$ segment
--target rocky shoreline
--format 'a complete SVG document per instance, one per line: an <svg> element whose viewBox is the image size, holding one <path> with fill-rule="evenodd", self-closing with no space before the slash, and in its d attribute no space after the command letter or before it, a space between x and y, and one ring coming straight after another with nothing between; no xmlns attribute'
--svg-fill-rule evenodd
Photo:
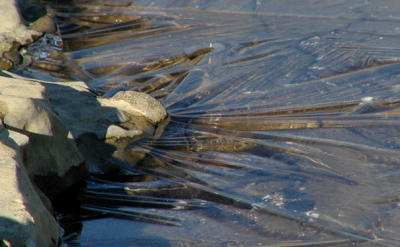
<svg viewBox="0 0 400 247"><path fill-rule="evenodd" d="M45 82L22 77L2 70L0 74L0 175L0 246L58 246L60 242L60 231L51 206L51 198L60 194L88 174L89 163L103 155L119 156L121 152L116 142L122 138L135 139L155 134L157 125L167 118L167 112L157 100L146 94L135 92L120 92L109 98L104 98L94 95L84 82ZM0 69L7 70L21 62L19 51L20 47L29 44L46 32L54 31L55 27L44 7L28 0L0 0ZM111 151L105 155L101 149L105 146L112 146ZM39 13L35 17L32 13Z"/></svg>

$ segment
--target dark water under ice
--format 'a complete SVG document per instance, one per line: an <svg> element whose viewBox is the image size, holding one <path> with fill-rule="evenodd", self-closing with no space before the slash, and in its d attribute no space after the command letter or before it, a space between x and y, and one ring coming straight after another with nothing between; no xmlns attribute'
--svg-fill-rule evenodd
<svg viewBox="0 0 400 247"><path fill-rule="evenodd" d="M59 80L84 80L98 93L108 96L120 90L135 90L152 94L167 107L171 118L160 138L140 140L130 145L125 152L146 154L146 158L136 165L132 163L126 173L112 176L94 172L87 182L86 188L75 195L80 204L74 213L60 214L65 230L65 246L348 246L400 246L400 1L314 0L292 1L288 0L188 1L184 0L128 1L75 1L51 3L59 23L63 42L62 55L54 48L41 48L31 53L33 63L19 72L42 79ZM60 46L60 42L49 36L49 42Z"/></svg>

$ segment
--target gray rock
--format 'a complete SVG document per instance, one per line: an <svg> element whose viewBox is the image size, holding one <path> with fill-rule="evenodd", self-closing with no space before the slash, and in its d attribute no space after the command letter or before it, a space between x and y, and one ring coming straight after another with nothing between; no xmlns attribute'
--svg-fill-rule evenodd
<svg viewBox="0 0 400 247"><path fill-rule="evenodd" d="M31 24L29 26L30 29L38 32L42 32L53 33L57 31L57 28L52 18L48 16L43 16Z"/></svg>
<svg viewBox="0 0 400 247"><path fill-rule="evenodd" d="M116 139L123 138L133 138L139 136L143 134L143 131L141 130L128 130L116 125L110 125L107 130L106 137L107 138L118 138Z"/></svg>
<svg viewBox="0 0 400 247"><path fill-rule="evenodd" d="M120 92L110 99L99 98L82 82L53 83L33 80L19 77L10 73L8 78L0 75L0 246L59 246L59 232L57 222L51 213L51 207L46 196L42 192L51 197L62 192L88 173L87 161L94 157L98 159L99 154L106 150L106 155L111 155L114 143L124 144L122 148L116 148L115 158L123 157L123 148L130 142L122 139L136 139L144 135L153 135L157 124L168 116L160 102L148 95L136 92ZM20 12L16 7L16 0L0 0L0 69L8 69L20 62L19 48L32 42L44 32L55 32L54 22L46 15L46 10L42 5L30 0L19 0ZM76 139L89 140L80 145L81 151L76 144ZM21 13L25 20L20 17Z"/></svg>
<svg viewBox="0 0 400 247"><path fill-rule="evenodd" d="M51 139L50 135L62 128L59 126L55 127L59 122L49 109L45 102L41 102L40 96L44 89L41 85L25 83L18 85L17 81L9 81L2 78L0 85L0 199L0 246L59 246L59 229L56 220L43 203L29 177L46 171L45 164L38 161L22 163L24 157L31 159L37 155L36 151L44 148L48 148L52 151L56 151L56 147L44 146L46 147L27 148L37 136L45 136ZM29 43L42 33L29 29L24 24L16 7L16 0L0 0L0 69L8 69L20 62L19 47ZM54 143L58 143L62 146L68 146L65 136L65 127ZM63 167L55 172L61 175L66 173L67 168ZM49 157L54 156L54 152L52 155L40 156L40 158L47 162ZM59 157L56 163L59 169L62 162ZM31 171L27 171L26 163L28 163ZM7 125L7 129L3 124L4 120ZM49 168L53 163L48 163ZM74 166L73 161L69 164Z"/></svg>
<svg viewBox="0 0 400 247"><path fill-rule="evenodd" d="M20 63L21 61L21 57L19 51L20 47L31 43L38 38L45 32L54 33L57 29L55 23L51 17L47 14L46 7L40 3L34 0L0 0L0 69L7 70Z"/></svg>
<svg viewBox="0 0 400 247"><path fill-rule="evenodd" d="M99 139L105 139L108 127L113 124L128 121L128 118L120 111L114 107L102 107L98 101L96 95L91 92L84 82L61 82L59 83L44 82L40 83L46 88L45 95L58 115L69 128L75 138L79 138L82 135L90 133L94 134Z"/></svg>
<svg viewBox="0 0 400 247"><path fill-rule="evenodd" d="M110 132L109 127L116 124L124 127L125 129L142 131L148 134L153 134L154 130L154 125L158 124L167 117L167 112L161 103L151 96L144 93L129 91L125 91L119 92L111 98L107 98L97 97L84 82L51 82L37 81L20 77L8 72L13 78L0 77L0 87L3 97L9 96L22 97L34 99L38 109L36 109L32 116L27 116L23 120L20 116L13 119L14 115L19 116L20 109L13 109L8 121L12 121L15 127L20 128L29 127L29 131L39 133L37 128L46 128L41 124L36 124L35 117L40 109L51 108L55 112L57 116L48 116L50 119L59 118L67 127L72 133L71 137L78 138L84 134L92 133L96 135L98 139L102 139L115 137L120 138L121 132L112 137L115 128ZM128 136L136 135L140 132L123 133ZM46 132L51 135L51 130L42 129L40 133ZM0 104L0 109L7 106ZM30 123L26 127L26 121ZM18 123L16 119L23 122ZM42 117L40 121L45 121Z"/></svg>
<svg viewBox="0 0 400 247"><path fill-rule="evenodd" d="M49 82L40 82L46 89L46 98L48 98L52 107L58 114L61 119L70 129L74 137L79 139L81 135L90 133L95 134L98 139L129 137L138 136L140 131L148 135L154 134L154 126L167 117L167 112L161 103L149 95L142 93L132 91L120 92L111 98L106 98L98 97L90 91L87 85L83 82L59 82L55 83ZM120 125L124 127L117 130L115 125ZM129 130L122 133L124 128Z"/></svg>
<svg viewBox="0 0 400 247"><path fill-rule="evenodd" d="M71 82L57 83L38 81L17 76L7 72L10 77L0 77L0 120L5 124L0 126L1 135L0 153L5 152L0 158L0 188L0 240L3 239L3 245L9 243L13 246L53 246L57 243L58 229L54 219L41 201L38 194L33 188L31 181L35 182L47 195L53 196L68 188L87 173L87 160L103 163L102 159L113 156L113 159L126 159L124 150L131 140L144 136L154 134L155 128L168 114L159 101L145 94L134 92L121 92L110 98L101 98L92 93L84 82ZM13 198L19 198L18 204L14 205ZM21 163L21 153L23 153L24 164ZM7 174L8 179L3 179L3 174ZM76 143L76 139L80 142L79 149ZM104 167L106 171L110 167Z"/></svg>
<svg viewBox="0 0 400 247"><path fill-rule="evenodd" d="M24 45L29 43L33 41L34 37L38 37L41 33L27 28L20 17L19 12L16 7L16 2L13 0L0 0L0 10L7 10L5 11L1 11L0 16L0 69L8 69L12 67L18 61L14 61L14 58L18 57L17 49L20 45ZM10 51L14 51L7 54L4 54Z"/></svg>
<svg viewBox="0 0 400 247"><path fill-rule="evenodd" d="M44 98L45 91L45 87L39 83L18 79L0 77L0 114L6 127L10 129L17 130L30 137L30 141L24 149L25 159L25 166L31 178L37 180L41 177L47 177L47 180L40 180L38 185L44 192L50 195L54 195L68 188L85 174L78 176L74 170L83 171L86 169L83 156L79 151L68 129L53 110L49 101Z"/></svg>
<svg viewBox="0 0 400 247"><path fill-rule="evenodd" d="M0 236L3 246L57 246L59 239L59 235L58 226L56 221L43 204L35 190L22 163L22 152L21 148L28 143L29 138L22 134L0 127L0 172L1 176L0 183Z"/></svg>
<svg viewBox="0 0 400 247"><path fill-rule="evenodd" d="M131 92L121 92L125 97L119 97L120 93L117 93L117 97L109 98L96 97L83 82L75 82L53 83L43 82L42 85L46 87L46 96L50 101L53 108L62 120L69 128L74 136L78 141L78 146L87 161L92 164L91 168L99 169L105 172L114 169L109 167L120 165L117 161L128 161L124 154L127 146L134 140L147 136L152 136L156 133L156 128L163 119L167 117L167 113L162 104L152 97L143 93ZM144 157L140 157L134 161L139 160Z"/></svg>
<svg viewBox="0 0 400 247"><path fill-rule="evenodd" d="M42 201L31 181L35 180L39 187L49 195L55 195L68 188L80 178L86 174L87 170L83 157L76 145L68 129L53 110L48 100L44 98L45 87L39 83L26 80L0 77L0 120L2 121L0 139L0 238L13 246L57 246L59 234L57 222Z"/></svg>
<svg viewBox="0 0 400 247"><path fill-rule="evenodd" d="M129 91L120 91L110 98L100 98L99 101L102 106L113 107L117 108L130 114L135 115L143 116L147 119L153 124L157 124L167 117L167 112L160 102L151 96L147 94L139 92Z"/></svg>
<svg viewBox="0 0 400 247"><path fill-rule="evenodd" d="M110 99L97 98L83 82L53 83L35 81L10 75L15 78L0 77L0 122L5 123L0 125L0 206L0 246L56 246L58 241L58 227L55 220L43 204L31 181L35 182L47 195L53 196L68 188L88 172L85 159L91 158L79 150L75 141L81 137L93 134L100 149L87 151L95 156L105 147L109 148L110 141L103 144L101 140L118 140L122 138L137 138L141 136L154 134L155 126L167 116L167 112L157 100L143 93L131 92L120 92ZM32 42L44 32L55 32L55 25L51 18L46 15L46 9L40 4L31 0L0 0L0 69L9 69L20 62L19 48ZM92 149L96 146L81 145ZM16 9L19 2L19 10ZM21 163L24 156L24 164Z"/></svg>
<svg viewBox="0 0 400 247"><path fill-rule="evenodd" d="M17 0L19 12L22 18L25 22L32 23L44 16L46 16L47 12L46 6L45 6L39 2L41 1L31 0Z"/></svg>

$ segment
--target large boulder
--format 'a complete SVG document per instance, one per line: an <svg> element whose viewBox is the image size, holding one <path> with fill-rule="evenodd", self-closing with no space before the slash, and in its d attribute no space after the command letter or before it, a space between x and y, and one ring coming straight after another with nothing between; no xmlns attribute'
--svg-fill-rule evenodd
<svg viewBox="0 0 400 247"><path fill-rule="evenodd" d="M6 127L29 136L30 140L24 149L24 163L31 178L35 180L41 189L47 194L51 196L61 192L67 189L80 178L85 175L86 166L83 157L77 147L68 129L53 110L49 101L44 96L46 90L44 86L36 82L4 77L0 77L0 115Z"/></svg>
<svg viewBox="0 0 400 247"><path fill-rule="evenodd" d="M0 136L0 239L7 242L13 246L59 246L59 227L48 206L47 198L37 189L36 185L50 197L61 193L82 178L87 175L87 165L72 136L66 125L62 122L45 97L46 88L39 83L27 80L4 77L0 77L0 120L2 124Z"/></svg>
<svg viewBox="0 0 400 247"><path fill-rule="evenodd" d="M8 130L0 123L0 172L1 176L0 183L0 240L12 246L57 246L59 240L59 234L57 222L49 211L42 202L30 179L28 174L22 162L23 158L22 147L26 145L29 141L29 137L14 131Z"/></svg>

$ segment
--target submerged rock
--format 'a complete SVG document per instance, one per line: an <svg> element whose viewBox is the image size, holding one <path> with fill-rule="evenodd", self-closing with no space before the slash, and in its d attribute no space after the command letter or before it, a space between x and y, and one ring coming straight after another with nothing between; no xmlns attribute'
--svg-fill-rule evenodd
<svg viewBox="0 0 400 247"><path fill-rule="evenodd" d="M139 136L143 134L143 131L141 130L128 130L116 125L110 125L107 130L105 138L118 138L116 139L122 138L133 138L137 136Z"/></svg>

